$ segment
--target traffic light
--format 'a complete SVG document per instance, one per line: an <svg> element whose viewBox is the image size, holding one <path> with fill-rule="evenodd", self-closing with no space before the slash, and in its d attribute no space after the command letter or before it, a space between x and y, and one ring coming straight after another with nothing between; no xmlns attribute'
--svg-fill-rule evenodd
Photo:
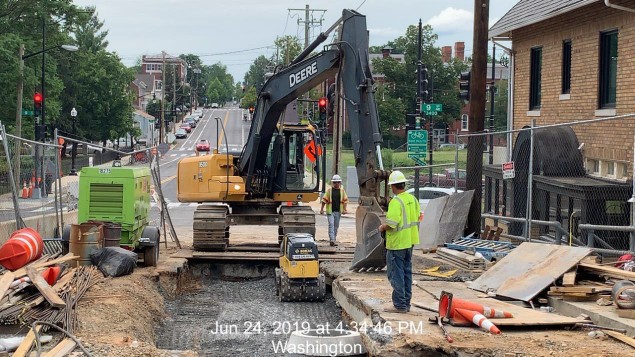
<svg viewBox="0 0 635 357"><path fill-rule="evenodd" d="M319 116L319 121L322 125L326 122L328 101L326 97L323 97L318 100Z"/></svg>
<svg viewBox="0 0 635 357"><path fill-rule="evenodd" d="M41 114L43 97L41 93L37 92L36 92L33 97L34 103L34 114L39 117Z"/></svg>
<svg viewBox="0 0 635 357"><path fill-rule="evenodd" d="M460 98L464 101L468 102L470 98L470 88L471 76L471 72L462 72L460 76L459 86L460 88Z"/></svg>
<svg viewBox="0 0 635 357"><path fill-rule="evenodd" d="M419 83L420 87L421 99L424 103L428 100L429 94L428 88L429 80L429 76L427 66L423 65L420 72L420 76Z"/></svg>
<svg viewBox="0 0 635 357"><path fill-rule="evenodd" d="M256 109L252 106L250 106L249 109L249 113L252 114L254 113L254 109Z"/></svg>

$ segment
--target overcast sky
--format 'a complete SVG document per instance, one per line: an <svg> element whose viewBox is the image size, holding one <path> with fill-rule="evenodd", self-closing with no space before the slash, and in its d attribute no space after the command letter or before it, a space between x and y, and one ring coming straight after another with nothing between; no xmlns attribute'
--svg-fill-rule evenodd
<svg viewBox="0 0 635 357"><path fill-rule="evenodd" d="M242 80L253 59L262 54L269 56L276 52L273 43L277 35L296 35L304 42L304 24L298 25L298 19L304 20L304 11L289 11L289 9L303 9L307 3L313 9L326 10L313 12L313 20L323 22L313 26L310 37L313 38L332 24L340 17L343 8L356 9L367 17L371 45L381 45L403 34L408 25L417 23L420 17L424 23L430 24L439 36L436 46L452 45L457 41L465 41L467 57L472 51L473 0L273 0L74 0L75 4L83 6L92 5L96 6L99 18L104 21L104 28L108 30L109 50L117 52L126 65L132 65L144 54L158 54L163 50L172 55L192 53L200 56L205 64L220 62L226 65L236 81ZM517 1L508 0L490 0L490 26L503 16Z"/></svg>

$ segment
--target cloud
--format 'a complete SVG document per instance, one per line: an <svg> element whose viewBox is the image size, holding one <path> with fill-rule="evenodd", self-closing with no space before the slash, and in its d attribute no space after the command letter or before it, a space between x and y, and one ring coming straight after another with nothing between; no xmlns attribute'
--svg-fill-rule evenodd
<svg viewBox="0 0 635 357"><path fill-rule="evenodd" d="M427 23L433 27L434 32L439 33L455 33L468 31L471 32L473 25L473 13L464 9L457 9L450 7L443 9L439 14L429 19Z"/></svg>

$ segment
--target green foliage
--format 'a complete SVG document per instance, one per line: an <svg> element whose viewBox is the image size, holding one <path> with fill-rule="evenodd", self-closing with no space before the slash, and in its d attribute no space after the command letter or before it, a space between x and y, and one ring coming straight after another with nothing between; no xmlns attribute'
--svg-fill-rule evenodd
<svg viewBox="0 0 635 357"><path fill-rule="evenodd" d="M264 85L265 81L265 75L268 71L272 69L274 65L272 61L268 59L263 55L257 57L251 65L249 71L245 75L244 81L246 86L251 86L255 88L256 93L259 93Z"/></svg>
<svg viewBox="0 0 635 357"><path fill-rule="evenodd" d="M208 103L223 103L231 101L234 96L235 89L233 76L227 72L227 67L219 62L210 66L206 66L203 71L206 82L206 91L204 95L208 98Z"/></svg>
<svg viewBox="0 0 635 357"><path fill-rule="evenodd" d="M246 89L246 90L244 95L242 99L241 106L243 108L248 108L251 106L255 106L257 100L257 96L255 87L251 86Z"/></svg>
<svg viewBox="0 0 635 357"><path fill-rule="evenodd" d="M303 47L298 38L294 36L287 35L282 37L278 37L274 42L275 45L279 52L277 60L277 63L287 66L295 57L301 53Z"/></svg>

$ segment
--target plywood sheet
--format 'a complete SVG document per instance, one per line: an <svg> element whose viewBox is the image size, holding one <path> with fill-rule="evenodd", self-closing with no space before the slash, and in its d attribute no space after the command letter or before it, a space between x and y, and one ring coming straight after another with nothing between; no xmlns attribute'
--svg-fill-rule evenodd
<svg viewBox="0 0 635 357"><path fill-rule="evenodd" d="M564 246L549 244L524 242L477 279L469 284L469 288L483 292L492 291L500 296L525 301L529 301L552 284L556 280L576 265L585 257L592 252L588 248Z"/></svg>
<svg viewBox="0 0 635 357"><path fill-rule="evenodd" d="M459 193L430 200L424 212L424 217L419 229L420 243L414 249L432 249L463 236L463 231L466 222L474 191L472 190L465 192Z"/></svg>

